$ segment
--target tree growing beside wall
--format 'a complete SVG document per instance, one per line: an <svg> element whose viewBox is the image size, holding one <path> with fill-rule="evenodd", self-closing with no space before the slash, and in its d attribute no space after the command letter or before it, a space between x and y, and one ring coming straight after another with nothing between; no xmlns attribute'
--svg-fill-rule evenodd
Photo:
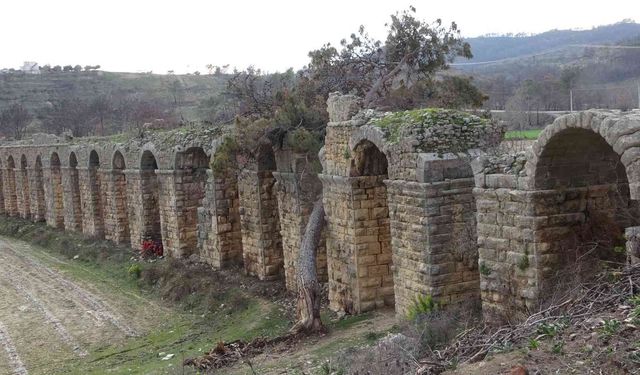
<svg viewBox="0 0 640 375"><path fill-rule="evenodd" d="M309 69L311 76L318 80L327 82L333 91L354 92L364 98L364 106L375 107L394 90L404 87L410 87L417 82L432 80L436 72L447 69L455 57L472 58L470 44L464 42L455 22L446 28L440 19L431 24L416 18L416 8L411 9L391 15L391 22L387 24L388 32L385 42L370 38L363 25L348 39L342 39L340 49L328 44L317 50L310 52L311 62Z"/></svg>
<svg viewBox="0 0 640 375"><path fill-rule="evenodd" d="M326 102L330 92L355 93L363 97L366 106L386 109L411 108L424 105L426 101L417 99L427 97L443 105L459 107L467 105L478 106L487 98L474 87L470 79L445 77L435 80L436 73L446 69L456 56L471 57L470 46L462 40L456 23L445 27L439 19L431 24L416 18L414 8L392 15L388 27L388 34L384 42L371 38L362 26L349 40L344 39L339 49L328 44L309 53L311 60L309 66L295 74L291 69L284 73L265 75L259 70L252 68L236 73L229 81L227 94L238 102L236 125L235 144L241 146L237 150L237 166L241 167L245 158L256 157L258 145L269 141L274 148L289 147L300 153L309 153L309 171L315 171L313 162L322 143L327 122ZM293 331L315 332L324 329L319 314L319 286L316 275L315 262L319 235L324 227L322 198L316 202L300 248L297 273L299 322ZM403 96L410 96L410 101L394 100Z"/></svg>

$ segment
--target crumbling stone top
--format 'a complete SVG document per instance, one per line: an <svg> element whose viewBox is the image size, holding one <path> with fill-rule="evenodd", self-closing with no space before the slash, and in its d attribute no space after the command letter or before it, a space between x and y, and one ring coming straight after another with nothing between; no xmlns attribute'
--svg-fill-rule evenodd
<svg viewBox="0 0 640 375"><path fill-rule="evenodd" d="M511 174L519 176L526 176L525 165L527 161L527 155L526 150L514 153L507 153L499 155L488 155L483 158L482 163L483 168L480 172L484 174Z"/></svg>
<svg viewBox="0 0 640 375"><path fill-rule="evenodd" d="M470 113L454 110L434 108L427 108L397 112L377 113L363 113L362 115L370 118L367 124L379 128L385 133L387 141L391 144L396 144L405 140L411 140L414 144L415 149L422 152L430 152L439 154L465 152L471 149L483 149L498 144L502 139L504 130L490 120Z"/></svg>

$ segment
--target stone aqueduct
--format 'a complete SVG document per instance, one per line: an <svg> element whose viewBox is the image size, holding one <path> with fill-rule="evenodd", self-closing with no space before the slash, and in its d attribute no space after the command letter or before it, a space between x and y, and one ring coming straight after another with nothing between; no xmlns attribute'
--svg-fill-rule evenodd
<svg viewBox="0 0 640 375"><path fill-rule="evenodd" d="M425 149L424 133L408 130L392 141L390 134L359 116L358 99L348 96L331 96L328 105L330 120L321 156L322 174L308 173L303 156L288 149L262 148L260 158L238 171L214 172L209 168L220 144L221 134L212 130L197 135L175 131L157 139L116 143L93 139L66 140L46 135L30 141L8 143L0 147L0 213L44 222L55 228L75 231L139 248L144 240L162 241L167 256L186 257L196 254L216 270L241 262L247 273L262 279L285 278L288 289L294 289L297 251L314 201L322 192L327 222L317 264L320 279L329 283L330 308L356 314L389 304L400 314L405 313L417 295L431 295L444 304L481 299L485 316L535 308L564 262L566 252L577 244L574 229L597 215L608 217L627 232L629 260L638 261L636 200L640 199L640 114L589 111L563 116L545 129L518 168L517 157L500 162L486 154L475 155L475 148L489 145L503 134L496 126L483 127L472 137L465 157ZM463 136L445 125L443 137Z"/></svg>

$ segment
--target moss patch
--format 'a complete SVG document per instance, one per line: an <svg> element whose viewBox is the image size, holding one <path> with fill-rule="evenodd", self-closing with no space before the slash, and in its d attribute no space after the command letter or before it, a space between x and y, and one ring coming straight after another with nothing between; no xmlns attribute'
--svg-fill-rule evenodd
<svg viewBox="0 0 640 375"><path fill-rule="evenodd" d="M440 125L454 125L474 127L475 126L484 126L490 124L489 120L465 112L454 110L435 108L426 108L390 113L386 114L382 117L372 119L370 125L376 126L382 129L387 133L388 139L391 143L398 143L403 128L427 128Z"/></svg>

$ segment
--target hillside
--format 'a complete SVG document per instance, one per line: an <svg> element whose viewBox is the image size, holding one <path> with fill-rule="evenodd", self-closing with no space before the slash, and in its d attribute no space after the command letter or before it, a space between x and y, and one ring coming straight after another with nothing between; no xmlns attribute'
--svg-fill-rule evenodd
<svg viewBox="0 0 640 375"><path fill-rule="evenodd" d="M466 39L471 45L474 56L470 61L475 63L492 61L506 58L521 57L557 49L563 49L573 45L586 45L617 44L640 36L640 24L631 22L621 22L615 24L596 27L590 30L552 30L539 34L527 36L484 36Z"/></svg>
<svg viewBox="0 0 640 375"><path fill-rule="evenodd" d="M111 112L116 112L136 101L143 101L151 103L156 107L166 111L170 110L175 118L187 121L201 118L198 107L204 100L221 92L227 83L224 75L165 75L146 73L126 73L95 71L69 72L56 72L50 71L37 75L32 75L16 72L0 74L0 112L14 103L19 103L26 107L38 120L32 125L37 128L41 122L54 115L44 110L51 108L53 104L68 100L80 102L89 107L99 97L108 97Z"/></svg>
<svg viewBox="0 0 640 375"><path fill-rule="evenodd" d="M484 108L503 110L552 111L569 110L572 91L574 109L604 108L626 109L639 107L637 86L640 76L640 23L619 23L583 31L555 30L532 36L505 36L473 38L469 39L475 57L471 61L457 62L452 66L452 73L473 76L475 84L489 97Z"/></svg>

